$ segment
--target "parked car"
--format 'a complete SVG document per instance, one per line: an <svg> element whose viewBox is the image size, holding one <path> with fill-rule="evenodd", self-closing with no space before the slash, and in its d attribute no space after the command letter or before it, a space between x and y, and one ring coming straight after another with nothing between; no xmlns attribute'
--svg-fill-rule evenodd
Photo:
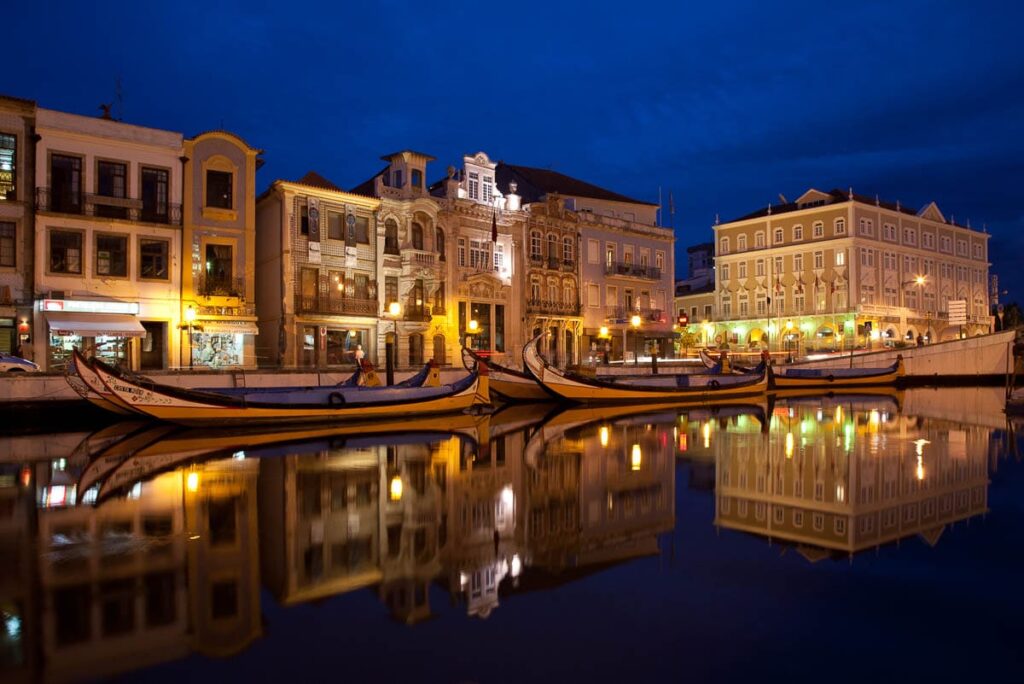
<svg viewBox="0 0 1024 684"><path fill-rule="evenodd" d="M0 353L0 373L40 372L40 366L33 362L19 357L4 353Z"/></svg>

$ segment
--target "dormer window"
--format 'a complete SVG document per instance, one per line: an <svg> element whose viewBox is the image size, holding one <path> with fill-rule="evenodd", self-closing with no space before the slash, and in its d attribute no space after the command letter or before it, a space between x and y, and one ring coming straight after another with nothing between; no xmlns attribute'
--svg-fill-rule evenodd
<svg viewBox="0 0 1024 684"><path fill-rule="evenodd" d="M469 172L468 177L468 187L467 189L470 199L479 200L480 198L480 193L479 174L476 172Z"/></svg>
<svg viewBox="0 0 1024 684"><path fill-rule="evenodd" d="M403 178L401 169L396 169L393 173L393 187L398 188L403 187Z"/></svg>
<svg viewBox="0 0 1024 684"><path fill-rule="evenodd" d="M483 176L483 201L486 203L492 203L494 185L493 181L493 177L487 176Z"/></svg>
<svg viewBox="0 0 1024 684"><path fill-rule="evenodd" d="M423 172L418 169L413 169L411 172L411 185L416 188L422 188L423 184Z"/></svg>

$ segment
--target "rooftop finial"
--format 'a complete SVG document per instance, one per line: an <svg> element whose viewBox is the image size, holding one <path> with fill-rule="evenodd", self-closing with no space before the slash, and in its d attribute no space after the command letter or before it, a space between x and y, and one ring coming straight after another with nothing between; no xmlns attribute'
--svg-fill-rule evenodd
<svg viewBox="0 0 1024 684"><path fill-rule="evenodd" d="M901 209L901 205L899 200L897 200L896 205L896 209L898 213Z"/></svg>
<svg viewBox="0 0 1024 684"><path fill-rule="evenodd" d="M771 215L772 211L772 206L770 201L767 208L767 214L770 215Z"/></svg>
<svg viewBox="0 0 1024 684"><path fill-rule="evenodd" d="M853 201L854 197L854 192L853 194L852 186L850 186L848 192L848 197L850 201Z"/></svg>
<svg viewBox="0 0 1024 684"><path fill-rule="evenodd" d="M879 196L876 192L875 198L875 202L876 206L880 206L880 201Z"/></svg>
<svg viewBox="0 0 1024 684"><path fill-rule="evenodd" d="M715 225L719 225L720 223L720 216L717 212L715 215Z"/></svg>

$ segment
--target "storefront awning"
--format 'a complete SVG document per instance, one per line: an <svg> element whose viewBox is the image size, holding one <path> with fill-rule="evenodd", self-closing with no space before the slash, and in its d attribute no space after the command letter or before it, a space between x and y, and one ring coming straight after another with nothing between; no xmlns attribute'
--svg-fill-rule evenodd
<svg viewBox="0 0 1024 684"><path fill-rule="evenodd" d="M255 322L248 321L216 320L204 320L200 319L195 322L195 326L201 329L203 333L220 334L251 334L255 335L259 334L258 328Z"/></svg>
<svg viewBox="0 0 1024 684"><path fill-rule="evenodd" d="M102 314L55 312L50 311L44 314L52 332L59 335L76 335L84 337L108 336L115 337L142 337L146 336L146 331L136 317L128 314Z"/></svg>

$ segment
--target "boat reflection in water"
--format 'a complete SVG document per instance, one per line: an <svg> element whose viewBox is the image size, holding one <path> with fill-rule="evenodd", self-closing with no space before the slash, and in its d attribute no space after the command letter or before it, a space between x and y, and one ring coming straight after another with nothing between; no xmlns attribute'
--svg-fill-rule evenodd
<svg viewBox="0 0 1024 684"><path fill-rule="evenodd" d="M65 457L2 465L0 539L5 564L0 599L6 632L0 665L5 681L101 679L179 659L192 652L220 657L238 653L264 635L260 598L261 586L282 606L314 602L368 588L397 621L414 624L443 611L483 618L520 593L549 589L668 548L667 533L705 521L675 519L677 498L711 496L698 490L714 488L715 525L797 546L809 559L848 554L917 534L934 545L945 525L986 511L992 428L951 420L930 394L913 397L792 398L775 404L681 411L670 406L557 409L551 405L513 406L489 416L463 416L460 424L405 422L376 435L356 426L280 432L204 431L122 424L89 436ZM676 491L679 456L689 460L691 491ZM374 630L374 615L352 613L351 618ZM916 406L916 416L898 414L900 404ZM278 649L270 633L260 643ZM441 591L449 600L430 602Z"/></svg>

